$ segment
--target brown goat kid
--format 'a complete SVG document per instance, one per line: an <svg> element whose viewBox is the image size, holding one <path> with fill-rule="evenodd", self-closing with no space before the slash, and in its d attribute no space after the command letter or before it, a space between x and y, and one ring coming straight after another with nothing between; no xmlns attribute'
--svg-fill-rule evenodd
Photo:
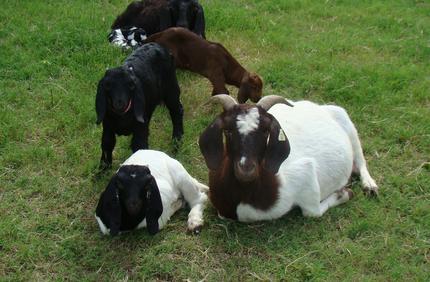
<svg viewBox="0 0 430 282"><path fill-rule="evenodd" d="M212 95L223 94L229 94L225 84L233 85L239 88L238 97L238 103L244 103L249 99L254 102L258 102L262 95L262 90L263 84L261 79L257 74L249 72L239 64L236 60L221 44L205 40L186 29L182 28L174 27L152 35L147 38L145 42L155 42L169 49L174 57L177 67L201 74L210 80L213 86Z"/></svg>

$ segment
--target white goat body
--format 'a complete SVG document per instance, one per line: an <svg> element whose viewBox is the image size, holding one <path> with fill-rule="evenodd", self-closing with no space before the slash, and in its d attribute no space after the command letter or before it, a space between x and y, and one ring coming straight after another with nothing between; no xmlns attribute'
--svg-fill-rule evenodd
<svg viewBox="0 0 430 282"><path fill-rule="evenodd" d="M184 199L191 209L188 215L188 230L193 231L198 227L203 226L203 212L207 199L206 192L208 191L208 187L194 179L186 170L181 163L162 152L151 150L138 150L124 162L121 166L130 165L146 166L151 170L151 175L155 178L160 194L163 207L163 211L158 221L160 231L164 227L172 215L179 209L184 206ZM100 219L96 216L97 221L103 234L109 234L109 231ZM135 228L137 229L146 227L146 218Z"/></svg>
<svg viewBox="0 0 430 282"><path fill-rule="evenodd" d="M237 206L236 213L240 221L251 221L275 219L280 217L296 206L300 207L304 215L319 217L329 208L348 201L352 196L352 192L348 189L343 189L348 182L354 168L360 175L364 189L373 193L377 194L377 185L368 172L356 129L345 110L341 107L328 105L320 105L307 101L290 102L295 105L292 107L283 104L276 104L267 111L276 118L288 138L291 150L290 154L282 164L276 176L280 184L278 198L274 205L266 210L261 210L243 202ZM279 138L284 138L280 134Z"/></svg>

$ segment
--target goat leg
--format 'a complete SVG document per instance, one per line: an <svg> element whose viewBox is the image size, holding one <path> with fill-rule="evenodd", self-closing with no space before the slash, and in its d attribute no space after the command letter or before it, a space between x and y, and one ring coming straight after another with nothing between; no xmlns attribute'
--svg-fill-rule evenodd
<svg viewBox="0 0 430 282"><path fill-rule="evenodd" d="M141 149L147 149L148 147L148 141L149 131L148 122L143 123L145 124L140 124L135 127L135 131L134 131L131 144L131 148L133 152L133 153Z"/></svg>
<svg viewBox="0 0 430 282"><path fill-rule="evenodd" d="M101 145L102 153L99 167L103 170L108 168L111 167L112 163L112 152L115 146L116 142L116 138L115 134L110 127L104 125L103 127L102 140Z"/></svg>

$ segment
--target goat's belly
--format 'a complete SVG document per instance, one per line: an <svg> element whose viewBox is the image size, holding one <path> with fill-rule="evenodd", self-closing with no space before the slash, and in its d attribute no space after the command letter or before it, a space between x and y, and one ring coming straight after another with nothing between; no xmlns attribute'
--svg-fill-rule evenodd
<svg viewBox="0 0 430 282"><path fill-rule="evenodd" d="M297 102L294 108L289 108L284 105L276 105L269 110L279 122L289 140L291 151L289 156L282 166L288 171L288 165L304 158L308 158L313 159L316 166L316 172L320 189L321 201L334 192L342 188L347 183L352 171L353 159L352 146L349 138L346 132L333 119L327 112L317 105L309 102Z"/></svg>

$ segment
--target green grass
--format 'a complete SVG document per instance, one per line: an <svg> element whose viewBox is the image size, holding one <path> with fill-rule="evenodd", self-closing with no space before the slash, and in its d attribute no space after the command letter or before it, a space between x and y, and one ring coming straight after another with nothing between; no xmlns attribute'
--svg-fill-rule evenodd
<svg viewBox="0 0 430 282"><path fill-rule="evenodd" d="M100 177L96 176L100 153L101 127L96 126L94 101L97 82L107 68L119 65L129 53L108 45L106 38L110 24L129 1L22 1L2 0L0 17L0 280L174 280L243 281L270 280L429 281L430 270L430 3L426 1L372 1L202 0L206 15L208 40L222 42L245 67L261 74L265 82L264 93L341 105L348 110L359 131L370 170L380 187L380 196L376 201L364 198L359 184L352 185L357 196L347 204L331 209L320 219L305 219L297 209L277 221L247 224L219 220L211 205L205 211L206 224L200 237L186 234L186 211L179 211L161 232L151 238L144 229L114 238L101 236L93 216L98 197L118 165L130 155L129 138L121 137L115 149L113 169ZM185 113L185 137L182 147L174 157L181 161L191 174L203 181L207 182L207 170L197 144L199 134L220 110L203 105L212 91L206 79L188 72L178 71ZM159 107L151 126L150 147L172 153L170 120L165 109Z"/></svg>

